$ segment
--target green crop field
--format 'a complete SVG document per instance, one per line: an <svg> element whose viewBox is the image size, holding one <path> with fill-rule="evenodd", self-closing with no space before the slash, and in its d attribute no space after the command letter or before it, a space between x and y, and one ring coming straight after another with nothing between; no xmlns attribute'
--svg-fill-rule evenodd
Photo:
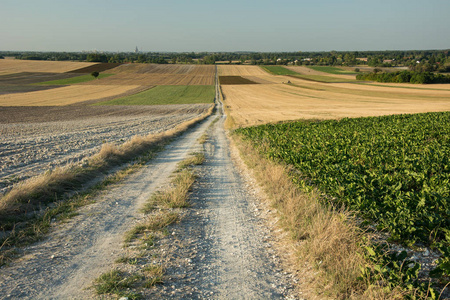
<svg viewBox="0 0 450 300"><path fill-rule="evenodd" d="M375 224L378 229L389 232L392 240L408 245L423 244L439 250L443 256L438 262L438 266L432 273L437 276L450 276L450 112L432 113L323 121L306 121L246 128L236 130L251 141L269 158L290 164L300 172L291 178L303 189L309 190L317 188L327 195L326 199L331 199L355 211L370 224Z"/></svg>
<svg viewBox="0 0 450 300"><path fill-rule="evenodd" d="M347 71L336 67L328 66L306 66L309 68L313 70L324 72L332 74L345 75L352 75L357 74L359 73Z"/></svg>
<svg viewBox="0 0 450 300"><path fill-rule="evenodd" d="M71 78L55 80L37 83L35 84L38 85L69 85L86 82L93 80L97 80L108 77L113 75L115 74L101 74L95 79L92 75L88 74Z"/></svg>
<svg viewBox="0 0 450 300"><path fill-rule="evenodd" d="M261 66L261 68L270 73L274 75L299 75L298 73L289 69L285 68L281 66L274 66L268 65L266 66Z"/></svg>
<svg viewBox="0 0 450 300"><path fill-rule="evenodd" d="M155 105L178 104L208 103L213 103L215 94L215 90L214 86L158 86L134 95L99 103L95 105Z"/></svg>

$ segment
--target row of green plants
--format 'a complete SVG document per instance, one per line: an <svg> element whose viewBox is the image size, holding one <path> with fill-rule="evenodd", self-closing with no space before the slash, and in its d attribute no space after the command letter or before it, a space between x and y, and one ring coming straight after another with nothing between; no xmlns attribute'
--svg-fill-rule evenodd
<svg viewBox="0 0 450 300"><path fill-rule="evenodd" d="M335 205L342 205L357 213L364 221L363 225L375 226L378 230L388 232L391 241L410 246L424 245L440 251L442 255L431 275L438 278L442 283L448 282L450 272L450 112L407 115L398 115L378 117L321 121L306 121L278 124L271 124L254 127L238 129L237 132L253 142L267 158L286 163L294 167L292 174L292 180L307 192L317 188L324 194L323 201Z"/></svg>
<svg viewBox="0 0 450 300"><path fill-rule="evenodd" d="M373 81L382 82L407 83L423 84L438 83L450 83L450 76L448 75L438 74L430 72L422 72L410 71L404 70L390 73L384 72L386 73L371 72L373 73L362 73L357 75L355 79L360 80Z"/></svg>

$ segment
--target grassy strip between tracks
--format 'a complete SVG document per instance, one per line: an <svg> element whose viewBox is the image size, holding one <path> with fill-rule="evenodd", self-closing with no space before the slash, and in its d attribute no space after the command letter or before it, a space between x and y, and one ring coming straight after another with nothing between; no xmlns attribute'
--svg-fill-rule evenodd
<svg viewBox="0 0 450 300"><path fill-rule="evenodd" d="M258 151L251 142L242 138L239 134L233 134L233 139L243 159L249 168L253 170L253 174L268 197L269 205L277 209L280 217L280 226L290 233L289 246L295 248L295 255L290 263L302 272L302 286L303 296L326 298L335 299L437 299L437 295L425 285L421 290L410 285L406 286L415 275L404 273L402 262L382 261L375 259L374 245L368 240L360 226L360 220L353 216L349 211L324 204L321 193L316 190L305 192L295 185L289 175L297 171L290 166L267 159L262 153L261 146ZM382 273L386 269L391 269L390 273Z"/></svg>
<svg viewBox="0 0 450 300"><path fill-rule="evenodd" d="M3 233L0 242L0 266L17 254L17 247L24 246L38 240L48 232L53 219L63 219L73 216L78 207L91 203L97 193L112 183L117 182L152 158L154 153L163 146L195 124L212 114L214 108L212 105L208 112L190 121L184 123L171 130L162 133L145 136L137 136L119 146L104 144L99 153L88 158L83 165L71 165L64 168L57 168L18 184L0 199L0 229ZM87 189L86 186L103 176L105 179ZM123 169L114 172L118 167ZM105 177L109 172L114 174Z"/></svg>
<svg viewBox="0 0 450 300"><path fill-rule="evenodd" d="M181 219L180 210L189 206L189 194L196 177L193 166L202 164L205 158L204 153L194 153L191 157L181 162L169 188L156 192L141 209L145 216L136 226L126 233L124 239L127 255L123 256L116 260L117 265L114 269L104 273L95 280L92 286L97 294L102 295L106 294L133 299L144 299L145 290L164 282L165 266L161 263L155 262L158 240L168 235L168 227ZM208 138L204 136L198 141L201 143Z"/></svg>

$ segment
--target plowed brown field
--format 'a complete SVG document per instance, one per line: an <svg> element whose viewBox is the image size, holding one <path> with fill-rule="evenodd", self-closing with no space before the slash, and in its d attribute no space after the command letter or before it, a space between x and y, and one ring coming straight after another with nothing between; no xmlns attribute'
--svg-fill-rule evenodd
<svg viewBox="0 0 450 300"><path fill-rule="evenodd" d="M220 84L224 85L243 84L257 84L257 82L255 82L246 78L239 76L219 76L219 78Z"/></svg>
<svg viewBox="0 0 450 300"><path fill-rule="evenodd" d="M26 72L39 72L62 73L67 72L86 67L96 64L96 63L79 62L57 61L34 61L26 60L4 59L0 59L0 68L1 74L8 74Z"/></svg>
<svg viewBox="0 0 450 300"><path fill-rule="evenodd" d="M89 74L93 72L102 72L116 67L122 64L120 63L95 63L95 64L78 69L67 72L70 73L85 73Z"/></svg>

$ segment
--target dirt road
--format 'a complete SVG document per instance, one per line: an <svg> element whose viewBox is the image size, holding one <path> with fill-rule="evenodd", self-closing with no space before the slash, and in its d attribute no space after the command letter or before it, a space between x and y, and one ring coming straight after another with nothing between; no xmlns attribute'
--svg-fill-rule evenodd
<svg viewBox="0 0 450 300"><path fill-rule="evenodd" d="M229 147L223 126L224 117L218 108L219 120L209 128L210 139L206 145L206 163L200 167L200 178L192 197L192 207L188 209L183 221L171 229L175 234L169 236L180 241L184 246L179 249L178 258L189 260L183 277L178 276L181 266L175 261L168 265L165 284L143 292L145 297L219 299L268 299L285 298L290 292L290 279L280 268L273 252L268 251L269 232L255 215L252 199L230 157ZM0 270L0 299L88 299L95 296L92 289L87 289L99 275L112 269L121 252L124 233L134 225L140 214L138 210L151 194L168 181L177 164L189 153L201 147L196 140L206 132L215 115L178 139L150 163L104 194L95 203L80 210L80 214L67 223L54 226L47 239L26 249L27 255L20 260ZM192 250L198 254L192 259Z"/></svg>

